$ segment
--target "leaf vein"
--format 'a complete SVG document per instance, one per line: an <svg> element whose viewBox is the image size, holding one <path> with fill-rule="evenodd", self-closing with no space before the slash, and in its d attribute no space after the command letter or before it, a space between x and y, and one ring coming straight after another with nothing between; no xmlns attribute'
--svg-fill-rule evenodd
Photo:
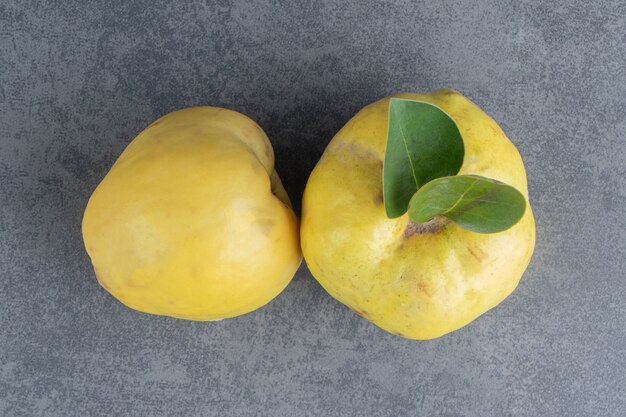
<svg viewBox="0 0 626 417"><path fill-rule="evenodd" d="M468 187L458 198L456 202L448 209L441 214L444 215L454 210L463 199L468 192L475 186L478 181L478 179L474 179L474 180Z"/></svg>
<svg viewBox="0 0 626 417"><path fill-rule="evenodd" d="M419 188L420 186L416 175L414 162L412 160L411 155L409 151L408 144L403 127L402 128L402 123L398 123L399 129L401 134L402 140L409 162L411 169L412 176L416 185L416 188ZM397 110L392 107L392 108L396 114L396 119L397 117Z"/></svg>

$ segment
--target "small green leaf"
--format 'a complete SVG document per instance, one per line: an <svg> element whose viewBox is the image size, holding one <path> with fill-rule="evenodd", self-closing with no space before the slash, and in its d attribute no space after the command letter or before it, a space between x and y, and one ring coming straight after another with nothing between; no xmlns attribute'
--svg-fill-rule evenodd
<svg viewBox="0 0 626 417"><path fill-rule="evenodd" d="M518 222L522 217L526 208L526 201L523 195L513 187L495 180L473 175L446 177L433 180L422 187L411 198L408 210L409 216L415 223L423 223L438 215L442 215L449 218L465 229L481 233L494 233L506 230Z"/></svg>
<svg viewBox="0 0 626 417"><path fill-rule="evenodd" d="M410 199L419 188L433 179L457 174L463 162L464 154L464 145L459 129L451 117L437 106L425 102L392 98L389 107L389 124L383 171L383 194L386 213L389 218L395 218L404 214L407 210Z"/></svg>

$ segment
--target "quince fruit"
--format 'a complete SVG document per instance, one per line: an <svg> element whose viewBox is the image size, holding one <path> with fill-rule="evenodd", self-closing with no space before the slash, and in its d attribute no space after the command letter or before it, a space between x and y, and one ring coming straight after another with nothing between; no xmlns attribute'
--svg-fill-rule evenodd
<svg viewBox="0 0 626 417"><path fill-rule="evenodd" d="M531 258L535 241L535 224L529 204L518 223L502 232L487 234L467 230L441 216L425 223L414 223L406 213L396 218L387 218L384 205L382 178L388 128L390 97L362 108L333 138L309 178L303 197L301 232L301 243L304 256L311 273L333 297L386 331L411 339L432 339L453 331L469 323L505 299L516 287ZM459 173L484 176L512 185L528 200L526 173L520 154L495 121L469 100L456 91L439 90L428 94L398 94L396 98L426 102L439 107L453 119L463 137L465 153Z"/></svg>
<svg viewBox="0 0 626 417"><path fill-rule="evenodd" d="M82 226L84 242L100 284L126 306L144 312L194 320L215 320L237 316L259 308L274 298L287 286L301 262L298 221L292 210L289 199L274 168L274 153L267 136L254 121L234 111L213 107L196 107L173 112L152 123L129 144L92 195L85 210Z"/></svg>

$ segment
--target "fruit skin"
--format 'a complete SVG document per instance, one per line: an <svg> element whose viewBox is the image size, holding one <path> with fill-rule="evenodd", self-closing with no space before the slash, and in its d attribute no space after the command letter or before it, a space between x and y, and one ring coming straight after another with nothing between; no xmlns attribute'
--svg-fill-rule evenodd
<svg viewBox="0 0 626 417"><path fill-rule="evenodd" d="M298 221L274 167L274 154L267 136L254 121L234 111L213 107L194 107L173 112L152 123L129 144L92 195L85 211L82 226L84 242L101 285L128 307L144 312L194 320L214 320L237 316L254 310L269 302L287 286L301 262Z"/></svg>
<svg viewBox="0 0 626 417"><path fill-rule="evenodd" d="M506 231L494 234L480 234L466 230L444 219L437 218L423 226L410 222L407 214L395 219L388 219L385 213L382 194L382 172L388 124L388 97L365 107L336 134L309 178L304 194L302 208L301 241L304 256L311 273L332 296L386 331L411 339L433 339L464 326L505 299L516 287L532 255L535 239L535 224L529 204L521 221ZM495 122L464 96L454 90L438 90L428 94L399 94L394 97L431 102L446 111L459 126L465 145L465 159L459 174L476 174L502 181L515 187L528 198L525 169L518 151Z"/></svg>

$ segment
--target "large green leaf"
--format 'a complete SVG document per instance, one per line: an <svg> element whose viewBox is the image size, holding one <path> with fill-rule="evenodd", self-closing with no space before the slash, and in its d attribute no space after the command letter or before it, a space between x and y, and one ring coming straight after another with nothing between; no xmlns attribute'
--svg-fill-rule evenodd
<svg viewBox="0 0 626 417"><path fill-rule="evenodd" d="M410 199L419 188L433 179L457 174L463 162L464 148L462 137L457 126L448 114L433 104L419 101L391 98L389 108L389 124L383 171L383 192L385 209L388 217L393 218L403 215L407 210Z"/></svg>
<svg viewBox="0 0 626 417"><path fill-rule="evenodd" d="M409 216L415 223L423 223L438 215L442 215L452 220L465 229L481 233L494 233L508 229L519 221L525 212L526 204L524 196L513 187L495 180L473 175L459 176L438 178L428 183L419 189L411 199L408 210Z"/></svg>

